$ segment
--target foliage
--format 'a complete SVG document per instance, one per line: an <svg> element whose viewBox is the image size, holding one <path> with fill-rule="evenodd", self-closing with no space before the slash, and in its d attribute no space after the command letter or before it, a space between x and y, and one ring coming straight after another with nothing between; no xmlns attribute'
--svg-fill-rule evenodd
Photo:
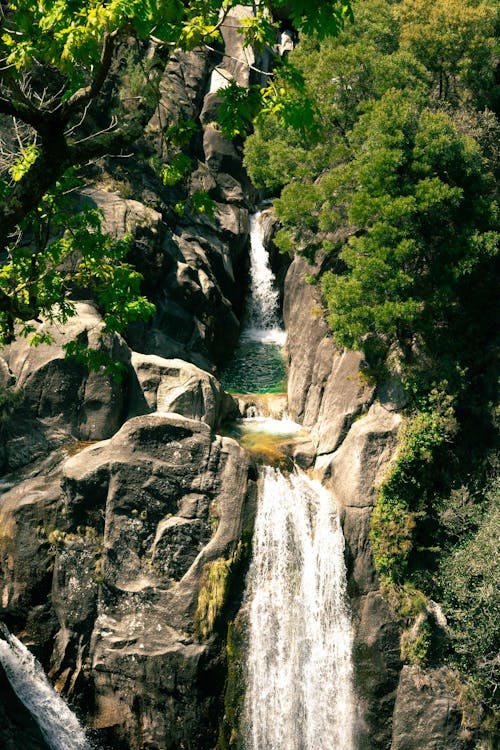
<svg viewBox="0 0 500 750"><path fill-rule="evenodd" d="M453 548L450 555L444 558L440 571L443 594L443 606L449 622L454 650L465 674L472 675L476 686L492 712L496 706L497 718L500 711L499 699L500 665L498 655L498 644L500 640L500 607L498 597L500 582L500 555L498 541L500 525L500 483L496 477L490 486L482 520L473 534Z"/></svg>
<svg viewBox="0 0 500 750"><path fill-rule="evenodd" d="M417 527L417 520L427 519L431 513L437 483L446 486L446 474L444 468L448 455L447 448L455 435L457 428L452 399L445 393L444 388L435 388L417 413L407 422L401 436L397 457L389 475L380 488L378 501L372 516L371 535L375 565L380 575L397 584L401 584L406 580L411 567L415 565L424 548L416 549L417 530L421 537L425 529Z"/></svg>
<svg viewBox="0 0 500 750"><path fill-rule="evenodd" d="M422 618L417 620L413 627L403 632L401 639L401 656L404 661L414 665L425 666L427 662L431 645L432 637L432 630L428 621Z"/></svg>
<svg viewBox="0 0 500 750"><path fill-rule="evenodd" d="M460 0L403 0L396 9L396 16L402 24L401 47L411 52L426 68L430 84L438 99L473 101L478 108L495 105L499 91L498 84L495 80L495 69L498 53L498 42L496 36L496 25L498 21L498 9L490 2L464 2Z"/></svg>
<svg viewBox="0 0 500 750"><path fill-rule="evenodd" d="M155 308L140 292L142 277L125 259L130 250L130 237L114 240L101 229L102 215L97 209L87 208L75 213L75 199L73 191L77 185L71 177L58 182L52 192L44 195L39 205L23 222L23 242L9 247L9 260L0 269L0 290L9 296L11 311L18 313L18 317L32 319L21 327L20 335L30 337L33 344L48 343L51 339L50 334L39 332L36 321L41 315L50 323L63 323L76 314L76 307L71 295L75 287L93 294L103 315L104 331L123 332L129 323L150 316ZM8 343L14 335L12 316L0 309L0 344ZM99 366L96 360L92 367Z"/></svg>
<svg viewBox="0 0 500 750"><path fill-rule="evenodd" d="M182 3L177 0L42 0L15 0L2 4L2 32L0 36L0 115L6 116L0 166L0 251L5 252L7 278L0 286L0 324L4 341L13 338L15 322L27 322L56 304L56 317L62 321L71 314L66 281L56 269L67 252L63 242L45 242L29 253L23 234L27 221L35 229L48 198L57 192L57 183L65 179L68 170L108 154L120 154L142 135L159 102L159 86L172 48L188 50L220 40L220 27L228 12L239 3L234 0L194 0ZM137 279L116 254L117 246L108 245L105 252L94 226L89 226L88 252L81 263L77 283L90 283L96 289L108 285L113 275L113 301L105 299L106 290L100 291L100 301L107 310L107 325L122 327L122 319L140 316L149 310L137 300L125 303L125 288L137 296ZM350 0L331 0L327 3L294 1L285 4L298 29L313 31L320 36L338 32L351 15ZM258 89L242 92L234 83L224 95L221 129L230 137L248 132L250 120L264 101ZM190 122L167 129L172 159L160 168L164 185L173 186L185 181L191 164L183 150L194 131ZM262 44L280 29L267 13L275 3L265 1L241 29L244 44ZM174 209L181 215L186 209L210 212L214 208L207 196L195 193L187 202L180 200ZM273 84L266 94L265 107L282 107L282 87ZM108 257L102 274L92 260L94 250L102 263ZM123 315L118 311L120 303L128 306Z"/></svg>

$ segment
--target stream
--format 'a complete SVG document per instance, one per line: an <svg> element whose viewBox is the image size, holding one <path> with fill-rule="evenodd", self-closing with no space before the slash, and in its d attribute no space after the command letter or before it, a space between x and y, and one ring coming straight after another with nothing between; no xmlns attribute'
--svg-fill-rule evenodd
<svg viewBox="0 0 500 750"><path fill-rule="evenodd" d="M253 540L253 555L247 580L245 607L248 612L248 647L245 670L246 686L243 716L243 739L245 750L353 750L354 705L352 683L352 632L347 603L343 536L335 504L328 490L294 466L288 472L264 464L260 469L258 487L258 507ZM235 392L244 383L243 393L271 393L286 388L284 370L267 364L283 358L284 333L279 324L278 295L263 242L262 216L260 212L251 219L251 290L247 306L248 314L235 360L224 374L226 387ZM279 453L279 444L302 435L302 427L289 419L284 411L280 419L258 414L238 421L232 433L246 447L262 456L262 444L273 444ZM244 359L249 350L252 357Z"/></svg>
<svg viewBox="0 0 500 750"><path fill-rule="evenodd" d="M51 750L91 750L91 746L77 718L50 683L41 665L26 647L14 636L2 628L0 632L0 662L14 691L36 721L44 738Z"/></svg>

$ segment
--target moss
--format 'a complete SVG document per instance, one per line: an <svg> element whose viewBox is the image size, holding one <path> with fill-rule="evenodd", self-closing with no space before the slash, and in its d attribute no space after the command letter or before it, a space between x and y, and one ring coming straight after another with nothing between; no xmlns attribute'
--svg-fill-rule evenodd
<svg viewBox="0 0 500 750"><path fill-rule="evenodd" d="M196 632L200 638L205 639L211 635L227 601L230 568L233 563L233 558L229 559L219 558L213 562L205 564L203 574L203 583L199 593L195 619Z"/></svg>
<svg viewBox="0 0 500 750"><path fill-rule="evenodd" d="M244 638L241 622L237 621L228 624L228 629L226 649L227 663L227 678L224 705L224 714L219 729L219 735L216 750L237 750L242 747L241 725L245 688L245 678L244 669L245 661Z"/></svg>
<svg viewBox="0 0 500 750"><path fill-rule="evenodd" d="M423 614L415 622L411 628L409 628L402 633L400 643L402 660L411 664L423 667L427 666L432 640L432 628Z"/></svg>
<svg viewBox="0 0 500 750"><path fill-rule="evenodd" d="M397 584L407 580L416 552L420 553L424 550L422 546L417 550L416 538L425 536L421 522L432 514L436 495L447 480L446 473L443 468L449 461L447 449L457 429L452 398L442 390L433 389L421 409L413 414L404 427L397 457L389 475L380 488L377 504L372 517L370 537L372 541L375 566L379 575L390 578Z"/></svg>

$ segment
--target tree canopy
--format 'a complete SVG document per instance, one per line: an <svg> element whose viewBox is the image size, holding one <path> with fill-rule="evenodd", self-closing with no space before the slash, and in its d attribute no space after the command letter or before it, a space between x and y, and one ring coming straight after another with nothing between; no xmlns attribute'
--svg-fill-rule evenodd
<svg viewBox="0 0 500 750"><path fill-rule="evenodd" d="M45 251L51 241L48 236L44 246L31 242L27 228L48 220L47 205L59 203L55 196L65 192L65 180L69 170L108 154L119 154L140 136L158 104L159 84L172 49L190 50L219 39L221 25L235 3L231 0L113 0L109 2L62 0L14 0L1 3L0 66L0 127L2 131L0 162L0 344L13 338L15 321L26 321L43 314L57 315L57 305L65 316L72 311L68 299L70 281L62 283L56 267L62 261L61 250ZM284 7L295 27L321 36L338 32L351 12L349 0L333 0L326 2L279 1L258 3L241 29L245 45L275 42L278 25L272 20L272 11ZM272 85L266 94L268 103L280 92ZM119 283L118 297L132 288L128 283ZM60 211L55 222L62 231L64 220ZM89 217L88 228L95 231L95 217ZM231 87L235 98L241 95L237 87ZM121 265L116 256L110 266ZM148 306L141 303L138 307L144 312ZM86 281L81 267L80 282Z"/></svg>

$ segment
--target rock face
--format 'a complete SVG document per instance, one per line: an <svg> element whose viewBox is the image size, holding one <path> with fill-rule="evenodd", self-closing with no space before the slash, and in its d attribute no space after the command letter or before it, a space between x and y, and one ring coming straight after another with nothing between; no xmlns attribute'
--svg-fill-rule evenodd
<svg viewBox="0 0 500 750"><path fill-rule="evenodd" d="M285 282L284 319L286 324L289 365L288 401L290 416L308 429L315 445L315 468L336 498L340 507L346 545L346 559L348 570L348 589L352 600L355 631L355 686L359 709L356 732L357 750L386 750L390 746L392 713L400 666L399 647L399 630L387 605L379 593L369 537L370 521L378 490L395 450L401 417L378 401L374 386L364 373L366 366L361 353L338 351L328 333L317 289L304 281L311 269L302 258L296 258L289 268Z"/></svg>
<svg viewBox="0 0 500 750"><path fill-rule="evenodd" d="M422 671L415 667L403 666L400 657L400 628L390 607L380 593L369 536L371 516L380 486L395 456L401 419L398 412L405 404L405 398L397 377L393 376L375 387L366 374L366 364L361 353L338 351L329 335L322 315L320 298L315 287L305 283L305 274L312 271L302 258L296 258L289 268L285 284L284 314L288 337L289 372L288 401L290 415L309 430L315 446L315 468L339 502L345 537L349 592L352 604L355 633L354 643L355 687L358 710L356 733L356 750L428 750L436 747L461 750L467 746L460 738L460 709L442 670Z"/></svg>
<svg viewBox="0 0 500 750"><path fill-rule="evenodd" d="M446 673L444 669L424 673L417 667L404 666L401 672L395 704L391 750L432 750L439 747L449 750L463 750L468 744L460 738L461 713L456 701L450 694L450 688L446 681Z"/></svg>
<svg viewBox="0 0 500 750"><path fill-rule="evenodd" d="M89 447L55 467L51 478L33 477L4 494L1 507L2 514L3 612L11 622L24 621L24 633L48 652L55 632L51 676L66 694L77 694L90 723L112 746L156 749L212 747L215 741L224 676L221 619L239 586L233 574L243 555L241 539L250 532L253 516L253 470L248 455L232 439L215 436L207 424L176 415L149 415L130 419L113 438Z"/></svg>

